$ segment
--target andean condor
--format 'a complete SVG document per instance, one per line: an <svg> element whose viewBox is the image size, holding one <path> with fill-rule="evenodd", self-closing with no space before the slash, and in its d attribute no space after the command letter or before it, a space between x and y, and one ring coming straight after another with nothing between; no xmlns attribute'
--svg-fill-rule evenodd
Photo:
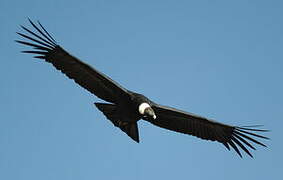
<svg viewBox="0 0 283 180"><path fill-rule="evenodd" d="M222 143L229 151L231 146L237 152L240 157L242 157L239 147L250 156L253 157L248 148L255 149L252 143L267 147L262 143L253 137L267 139L267 137L254 133L257 132L265 132L268 130L259 129L255 126L233 126L221 123L196 115L170 107L160 105L152 101L143 95L128 90L121 86L116 82L94 68L83 62L71 55L60 46L56 42L38 20L38 26L29 19L29 21L37 33L30 30L23 26L20 27L28 34L16 33L31 42L26 41L16 40L18 43L29 46L36 50L22 51L24 53L35 54L34 58L42 59L52 64L57 69L84 88L93 94L110 103L94 103L97 108L117 127L118 127L136 142L139 142L138 126L137 122L142 119L162 128L194 136L206 140L216 141Z"/></svg>

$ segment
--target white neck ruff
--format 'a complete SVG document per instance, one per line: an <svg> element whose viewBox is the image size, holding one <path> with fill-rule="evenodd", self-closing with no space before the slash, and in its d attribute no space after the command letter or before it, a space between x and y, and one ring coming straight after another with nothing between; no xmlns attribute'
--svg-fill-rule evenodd
<svg viewBox="0 0 283 180"><path fill-rule="evenodd" d="M139 105L139 113L143 115L144 115L144 113L145 109L150 107L151 106L147 103L143 103Z"/></svg>

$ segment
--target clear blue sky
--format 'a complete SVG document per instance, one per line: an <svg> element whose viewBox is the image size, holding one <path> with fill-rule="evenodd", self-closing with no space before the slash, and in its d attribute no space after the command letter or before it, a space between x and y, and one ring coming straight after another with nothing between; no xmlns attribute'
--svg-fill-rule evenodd
<svg viewBox="0 0 283 180"><path fill-rule="evenodd" d="M262 180L282 178L283 145L282 141L283 111L283 52L283 6L282 1L249 1L245 0L233 1L192 1L182 0L178 1L160 0L141 1L131 0L99 0L77 1L73 0L25 1L5 0L0 2L1 33L0 90L0 180L49 180L53 179L68 180L82 180L105 179L109 180L178 179L227 179L231 180L248 179ZM253 159L246 156L241 160L234 151L228 152L223 145L164 130L145 122L139 122L141 143L137 144L116 128L93 106L93 102L102 101L68 79L49 64L20 53L24 48L12 40L19 39L15 32L20 31L19 24L29 27L28 17L34 20L40 20L62 46L71 53L105 73L128 89L142 93L159 103L172 106L226 123L237 125L263 124L272 131L267 134L272 140L265 142L269 148L258 147Z"/></svg>

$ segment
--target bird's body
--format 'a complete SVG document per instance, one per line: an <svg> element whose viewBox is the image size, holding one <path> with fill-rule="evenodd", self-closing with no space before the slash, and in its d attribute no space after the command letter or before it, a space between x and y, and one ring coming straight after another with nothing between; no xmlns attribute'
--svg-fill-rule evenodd
<svg viewBox="0 0 283 180"><path fill-rule="evenodd" d="M249 155L252 156L247 147L255 150L251 142L259 145L266 146L251 136L259 138L269 139L254 132L265 132L266 130L257 129L256 126L244 127L232 126L224 124L196 115L170 107L160 105L152 101L143 95L127 90L109 77L71 55L60 46L56 42L40 23L36 26L33 22L29 20L32 26L36 29L37 33L35 33L22 26L21 27L32 36L21 33L17 33L32 42L21 41L17 40L18 43L33 47L36 50L30 51L22 51L26 53L36 54L35 58L42 59L50 63L57 69L73 80L81 86L98 97L109 103L95 103L96 107L117 127L118 127L134 140L139 143L138 121L142 119L162 128L198 137L202 139L220 142L228 149L231 147L241 156L238 146Z"/></svg>
<svg viewBox="0 0 283 180"><path fill-rule="evenodd" d="M137 123L140 119L145 118L140 111L145 111L146 108L150 108L148 107L154 103L144 96L140 94L134 93L129 91L129 100L122 101L115 104L97 103L95 103L96 107L101 111L102 111L107 118L116 126L118 127L126 133L127 133L129 137L130 137L137 142L139 142L138 124Z"/></svg>

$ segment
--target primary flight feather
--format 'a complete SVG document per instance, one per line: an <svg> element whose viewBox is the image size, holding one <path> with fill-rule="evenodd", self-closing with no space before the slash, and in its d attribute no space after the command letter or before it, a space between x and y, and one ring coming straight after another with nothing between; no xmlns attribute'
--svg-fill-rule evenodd
<svg viewBox="0 0 283 180"><path fill-rule="evenodd" d="M29 22L36 31L32 31L23 26L20 27L27 33L17 33L28 41L16 40L18 43L29 46L36 50L21 51L24 53L35 54L34 58L42 59L51 64L71 79L93 94L110 103L95 103L96 107L117 127L118 127L134 140L139 143L138 121L142 119L162 128L178 132L195 136L205 140L216 141L222 143L228 150L231 147L242 157L240 150L241 149L253 158L250 149L255 150L254 144L265 146L263 143L256 139L268 139L267 137L257 134L259 132L265 132L268 130L258 129L258 126L246 126L241 127L233 126L221 123L196 115L170 107L160 105L150 100L145 96L128 90L123 87L104 74L75 57L71 55L60 46L41 24L40 21L36 24L29 19Z"/></svg>

